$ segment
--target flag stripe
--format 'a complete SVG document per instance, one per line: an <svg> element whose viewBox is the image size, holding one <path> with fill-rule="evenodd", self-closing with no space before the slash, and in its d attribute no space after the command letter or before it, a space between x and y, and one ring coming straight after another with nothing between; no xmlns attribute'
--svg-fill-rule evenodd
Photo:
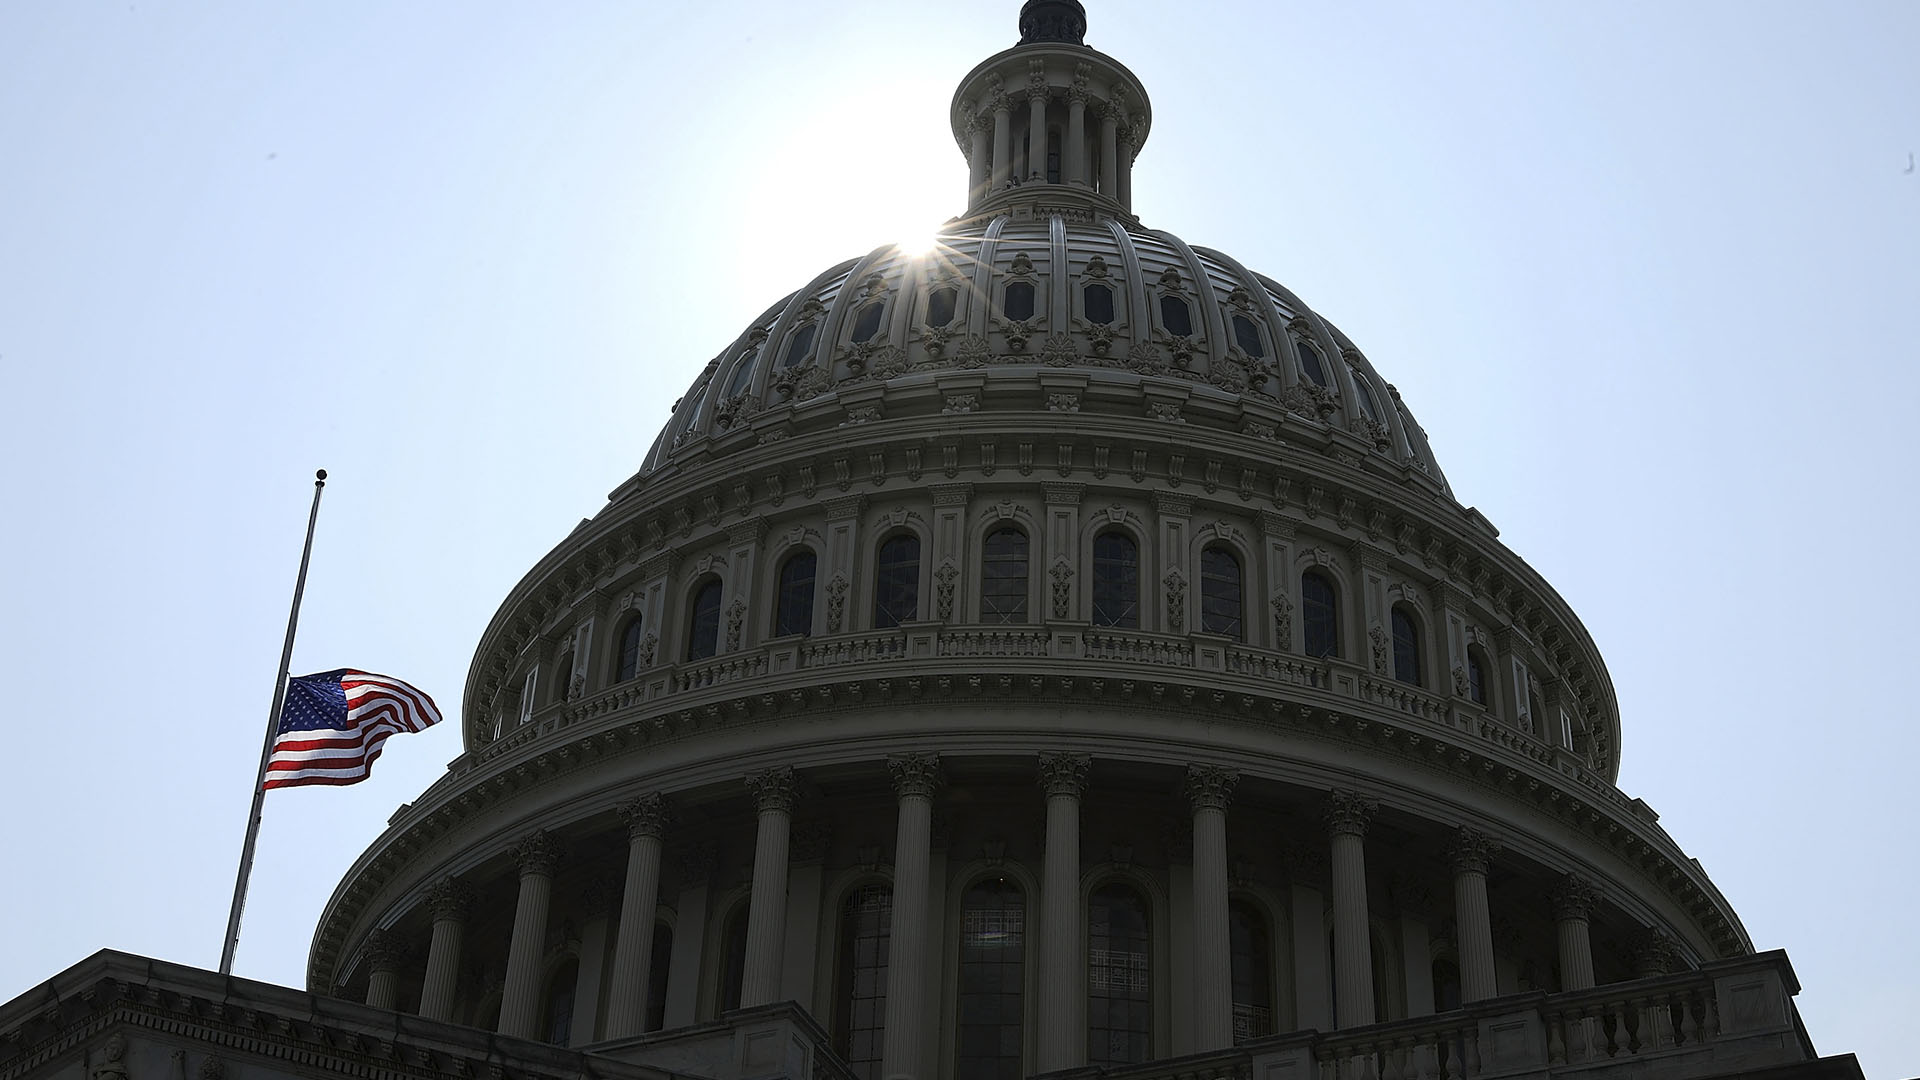
<svg viewBox="0 0 1920 1080"><path fill-rule="evenodd" d="M393 735L421 731L442 719L430 697L402 680L352 669L338 670L290 679L263 788L350 784L366 779L386 740Z"/></svg>

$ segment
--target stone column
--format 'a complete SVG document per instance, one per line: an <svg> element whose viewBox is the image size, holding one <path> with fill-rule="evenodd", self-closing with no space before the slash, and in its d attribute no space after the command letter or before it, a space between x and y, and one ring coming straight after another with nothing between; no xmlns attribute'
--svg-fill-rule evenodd
<svg viewBox="0 0 1920 1080"><path fill-rule="evenodd" d="M1447 852L1453 876L1462 1001L1468 1003L1498 996L1486 879L1489 861L1498 848L1487 836L1473 829L1461 827Z"/></svg>
<svg viewBox="0 0 1920 1080"><path fill-rule="evenodd" d="M1087 987L1081 955L1084 934L1080 890L1079 814L1091 758L1084 754L1046 753L1039 758L1040 783L1048 798L1042 891L1041 962L1039 976L1038 1051L1036 1072L1047 1072L1079 1066L1084 1060L1086 1036L1080 1017Z"/></svg>
<svg viewBox="0 0 1920 1080"><path fill-rule="evenodd" d="M993 150L992 144L993 120L989 115L975 115L969 122L971 149L969 156L969 206L983 198L991 183L993 164L992 158Z"/></svg>
<svg viewBox="0 0 1920 1080"><path fill-rule="evenodd" d="M398 1008L398 975L405 956L405 943L389 929L376 929L368 934L363 950L369 965L369 975L366 1004L374 1008L392 1010Z"/></svg>
<svg viewBox="0 0 1920 1080"><path fill-rule="evenodd" d="M1101 193L1111 198L1118 199L1118 113L1110 103L1102 102L1098 110L1101 118Z"/></svg>
<svg viewBox="0 0 1920 1080"><path fill-rule="evenodd" d="M650 792L617 808L628 827L629 852L607 1014L607 1037L615 1040L644 1032L652 956L664 836L670 813L664 797Z"/></svg>
<svg viewBox="0 0 1920 1080"><path fill-rule="evenodd" d="M1351 789L1331 792L1327 813L1331 844L1330 859L1332 892L1337 1029L1363 1026L1375 1022L1364 842L1365 832L1379 804Z"/></svg>
<svg viewBox="0 0 1920 1080"><path fill-rule="evenodd" d="M910 1080L918 1071L924 1055L924 1024L927 983L927 924L929 907L932 803L940 778L938 756L930 753L891 757L886 761L898 799L898 810L888 954L881 1074L887 1080Z"/></svg>
<svg viewBox="0 0 1920 1080"><path fill-rule="evenodd" d="M1088 186L1086 151L1086 130L1085 117L1088 94L1083 76L1076 76L1075 82L1068 92L1069 111L1064 163L1065 173L1063 178L1066 182L1082 186Z"/></svg>
<svg viewBox="0 0 1920 1080"><path fill-rule="evenodd" d="M1654 978L1671 973L1680 963L1678 950L1672 939L1656 928L1647 928L1635 936L1629 945L1636 979ZM1637 1035L1642 1047L1650 1049L1671 1045L1674 1037L1671 1012L1663 1005L1648 1005L1640 1008L1640 1024Z"/></svg>
<svg viewBox="0 0 1920 1080"><path fill-rule="evenodd" d="M1134 127L1129 123L1120 127L1118 133L1117 157L1118 161L1116 196L1124 208L1131 210L1131 170L1136 151Z"/></svg>
<svg viewBox="0 0 1920 1080"><path fill-rule="evenodd" d="M793 768L781 765L751 776L745 781L759 813L748 918L747 943L740 1002L744 1009L778 1000L783 953L790 819L796 789Z"/></svg>
<svg viewBox="0 0 1920 1080"><path fill-rule="evenodd" d="M1041 83L1030 86L1027 93L1030 111L1028 149L1028 163L1029 179L1044 183L1046 179L1047 136L1046 109L1050 93L1041 75Z"/></svg>
<svg viewBox="0 0 1920 1080"><path fill-rule="evenodd" d="M993 153L991 175L991 188L996 191L1005 187L1012 174L1011 98L1005 93L996 89L991 100L993 115Z"/></svg>
<svg viewBox="0 0 1920 1080"><path fill-rule="evenodd" d="M553 875L563 851L559 840L542 829L524 838L514 852L521 875L497 1032L519 1038L534 1038L537 1034L540 988L541 962L544 952Z"/></svg>
<svg viewBox="0 0 1920 1080"><path fill-rule="evenodd" d="M1576 874L1568 874L1552 894L1552 912L1556 924L1559 948L1560 988L1563 992L1589 989L1595 984L1590 938L1590 918L1596 899L1595 888L1587 881Z"/></svg>
<svg viewBox="0 0 1920 1080"><path fill-rule="evenodd" d="M1233 1045L1232 982L1226 839L1226 812L1238 774L1224 767L1189 765L1185 788L1192 809L1193 849L1192 878L1194 959L1193 1028L1195 1053L1229 1048Z"/></svg>
<svg viewBox="0 0 1920 1080"><path fill-rule="evenodd" d="M420 1011L420 1015L433 1020L446 1021L452 1018L461 959L463 933L473 899L472 890L463 882L450 877L440 879L427 890L426 901L433 920Z"/></svg>

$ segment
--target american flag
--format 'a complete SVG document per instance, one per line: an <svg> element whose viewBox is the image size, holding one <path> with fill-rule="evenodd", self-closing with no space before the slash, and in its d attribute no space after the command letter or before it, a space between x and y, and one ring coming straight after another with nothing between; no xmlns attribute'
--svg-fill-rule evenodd
<svg viewBox="0 0 1920 1080"><path fill-rule="evenodd" d="M397 732L418 732L442 719L429 696L399 679L350 668L290 678L263 787L267 789L317 784L342 785L365 780L386 739Z"/></svg>

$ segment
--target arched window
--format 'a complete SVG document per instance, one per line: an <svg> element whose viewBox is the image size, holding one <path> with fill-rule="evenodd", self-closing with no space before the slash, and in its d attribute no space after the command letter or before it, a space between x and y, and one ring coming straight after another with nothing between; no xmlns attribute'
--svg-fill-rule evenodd
<svg viewBox="0 0 1920 1080"><path fill-rule="evenodd" d="M1256 324L1245 315L1236 314L1230 319L1237 344L1251 357L1257 359L1263 358L1265 354L1264 343Z"/></svg>
<svg viewBox="0 0 1920 1080"><path fill-rule="evenodd" d="M552 693L552 702L557 703L565 702L570 686L575 664L574 654L570 652L561 657L554 670L554 683Z"/></svg>
<svg viewBox="0 0 1920 1080"><path fill-rule="evenodd" d="M1301 578L1303 635L1306 655L1313 657L1336 657L1340 655L1337 597L1332 581L1324 574L1316 570L1308 570Z"/></svg>
<svg viewBox="0 0 1920 1080"><path fill-rule="evenodd" d="M743 899L733 905L727 917L723 932L722 957L724 963L720 1005L722 1013L740 1008L747 948L749 904Z"/></svg>
<svg viewBox="0 0 1920 1080"><path fill-rule="evenodd" d="M690 660L709 658L717 654L722 588L719 579L711 579L701 586L694 595L689 624L686 658Z"/></svg>
<svg viewBox="0 0 1920 1080"><path fill-rule="evenodd" d="M1032 318L1035 313L1035 286L1027 282L1011 282L1005 288L1003 306L1003 314L1009 321L1024 321Z"/></svg>
<svg viewBox="0 0 1920 1080"><path fill-rule="evenodd" d="M650 964L648 994L644 1031L655 1031L663 1029L673 941L673 931L671 926L664 922L656 922L654 929Z"/></svg>
<svg viewBox="0 0 1920 1080"><path fill-rule="evenodd" d="M1274 1032L1272 960L1271 938L1267 923L1261 912L1250 903L1236 900L1229 905L1230 956L1232 992L1233 1038L1236 1043L1263 1037Z"/></svg>
<svg viewBox="0 0 1920 1080"><path fill-rule="evenodd" d="M1203 632L1227 635L1237 640L1241 639L1243 624L1243 599L1241 567L1238 558L1227 547L1215 544L1203 550L1201 558L1201 628Z"/></svg>
<svg viewBox="0 0 1920 1080"><path fill-rule="evenodd" d="M917 618L917 592L919 580L919 539L911 534L902 534L887 540L879 549L875 579L874 628L894 627Z"/></svg>
<svg viewBox="0 0 1920 1080"><path fill-rule="evenodd" d="M817 560L815 553L809 549L802 549L789 556L781 565L778 578L774 624L774 637L809 634L812 626Z"/></svg>
<svg viewBox="0 0 1920 1080"><path fill-rule="evenodd" d="M1379 422L1380 417L1366 380L1358 370L1350 368L1349 373L1354 385L1359 410L1365 418Z"/></svg>
<svg viewBox="0 0 1920 1080"><path fill-rule="evenodd" d="M1296 343L1296 352L1302 371L1306 377L1319 386L1327 387L1327 377L1318 352L1312 345L1303 340Z"/></svg>
<svg viewBox="0 0 1920 1080"><path fill-rule="evenodd" d="M986 538L982 556L981 621L985 623L1023 623L1028 622L1029 546L1027 535L1018 528L1009 527L996 530Z"/></svg>
<svg viewBox="0 0 1920 1080"><path fill-rule="evenodd" d="M1468 693L1471 701L1484 707L1490 706L1489 692L1487 678L1487 667L1478 646L1469 648L1467 659Z"/></svg>
<svg viewBox="0 0 1920 1080"><path fill-rule="evenodd" d="M1396 680L1415 685L1422 685L1421 655L1418 628L1414 619L1403 607L1395 606L1390 614L1394 676Z"/></svg>
<svg viewBox="0 0 1920 1080"><path fill-rule="evenodd" d="M1006 878L988 878L975 883L963 894L956 1022L956 1076L976 1080L1021 1080L1025 1075L1022 1056L1024 1008L1025 897L1018 883Z"/></svg>
<svg viewBox="0 0 1920 1080"><path fill-rule="evenodd" d="M862 308L856 317L851 336L852 343L864 343L872 339L880 328L885 306L884 301L875 301Z"/></svg>
<svg viewBox="0 0 1920 1080"><path fill-rule="evenodd" d="M1114 322L1115 314L1112 288L1103 284L1087 284L1083 290L1083 304L1087 321L1098 325L1109 325Z"/></svg>
<svg viewBox="0 0 1920 1080"><path fill-rule="evenodd" d="M616 682L624 682L637 677L639 673L643 635L643 618L636 614L625 623L621 632L616 672Z"/></svg>
<svg viewBox="0 0 1920 1080"><path fill-rule="evenodd" d="M872 883L851 890L841 908L834 1020L834 1046L855 1076L864 1080L880 1080L891 913L891 888L885 883Z"/></svg>
<svg viewBox="0 0 1920 1080"><path fill-rule="evenodd" d="M945 327L952 322L956 313L958 290L952 287L943 287L929 293L925 321L928 326L938 328Z"/></svg>
<svg viewBox="0 0 1920 1080"><path fill-rule="evenodd" d="M809 323L794 332L789 342L788 348L781 365L782 369L793 368L803 361L811 350L818 328L818 323Z"/></svg>
<svg viewBox="0 0 1920 1080"><path fill-rule="evenodd" d="M1143 897L1131 886L1112 882L1095 890L1089 899L1087 956L1089 985L1088 1032L1088 1064L1105 1066L1145 1062L1151 1058L1152 1007L1151 932L1149 909Z"/></svg>
<svg viewBox="0 0 1920 1080"><path fill-rule="evenodd" d="M561 1046L568 1045L572 1032L575 990L579 966L576 959L568 959L557 968L549 979L545 1001L543 1030L546 1042Z"/></svg>
<svg viewBox="0 0 1920 1080"><path fill-rule="evenodd" d="M1140 589L1138 548L1132 537L1121 531L1113 530L1099 534L1093 544L1092 621L1095 626L1138 628L1140 624L1139 599Z"/></svg>
<svg viewBox="0 0 1920 1080"><path fill-rule="evenodd" d="M1163 294L1160 299L1162 322L1167 332L1175 336L1190 337L1193 333L1190 307L1184 298L1169 294Z"/></svg>

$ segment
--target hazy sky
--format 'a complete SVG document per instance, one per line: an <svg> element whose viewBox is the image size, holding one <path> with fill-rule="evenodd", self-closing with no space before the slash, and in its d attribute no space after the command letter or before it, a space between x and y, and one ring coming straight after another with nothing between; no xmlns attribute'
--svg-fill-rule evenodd
<svg viewBox="0 0 1920 1080"><path fill-rule="evenodd" d="M1014 41L1017 3L211 2L0 0L0 370L6 375L0 647L16 669L0 803L0 1000L105 946L215 967L315 467L331 469L294 670L360 666L412 678L455 715L476 638L513 582L635 469L678 394L751 317L825 267L958 212L966 174L945 122L951 89L973 64ZM1622 788L1647 800L1740 912L1757 947L1790 950L1807 1027L1822 1052L1857 1051L1871 1077L1920 1075L1920 943L1905 912L1920 886L1914 826L1916 608L1912 463L1920 244L1920 3L1091 3L1089 43L1132 67L1152 94L1155 121L1135 177L1140 216L1280 280L1359 342L1420 418L1455 489L1566 596L1604 652L1624 715ZM298 986L317 913L350 861L460 750L454 725L392 742L368 784L272 793L237 972Z"/></svg>

